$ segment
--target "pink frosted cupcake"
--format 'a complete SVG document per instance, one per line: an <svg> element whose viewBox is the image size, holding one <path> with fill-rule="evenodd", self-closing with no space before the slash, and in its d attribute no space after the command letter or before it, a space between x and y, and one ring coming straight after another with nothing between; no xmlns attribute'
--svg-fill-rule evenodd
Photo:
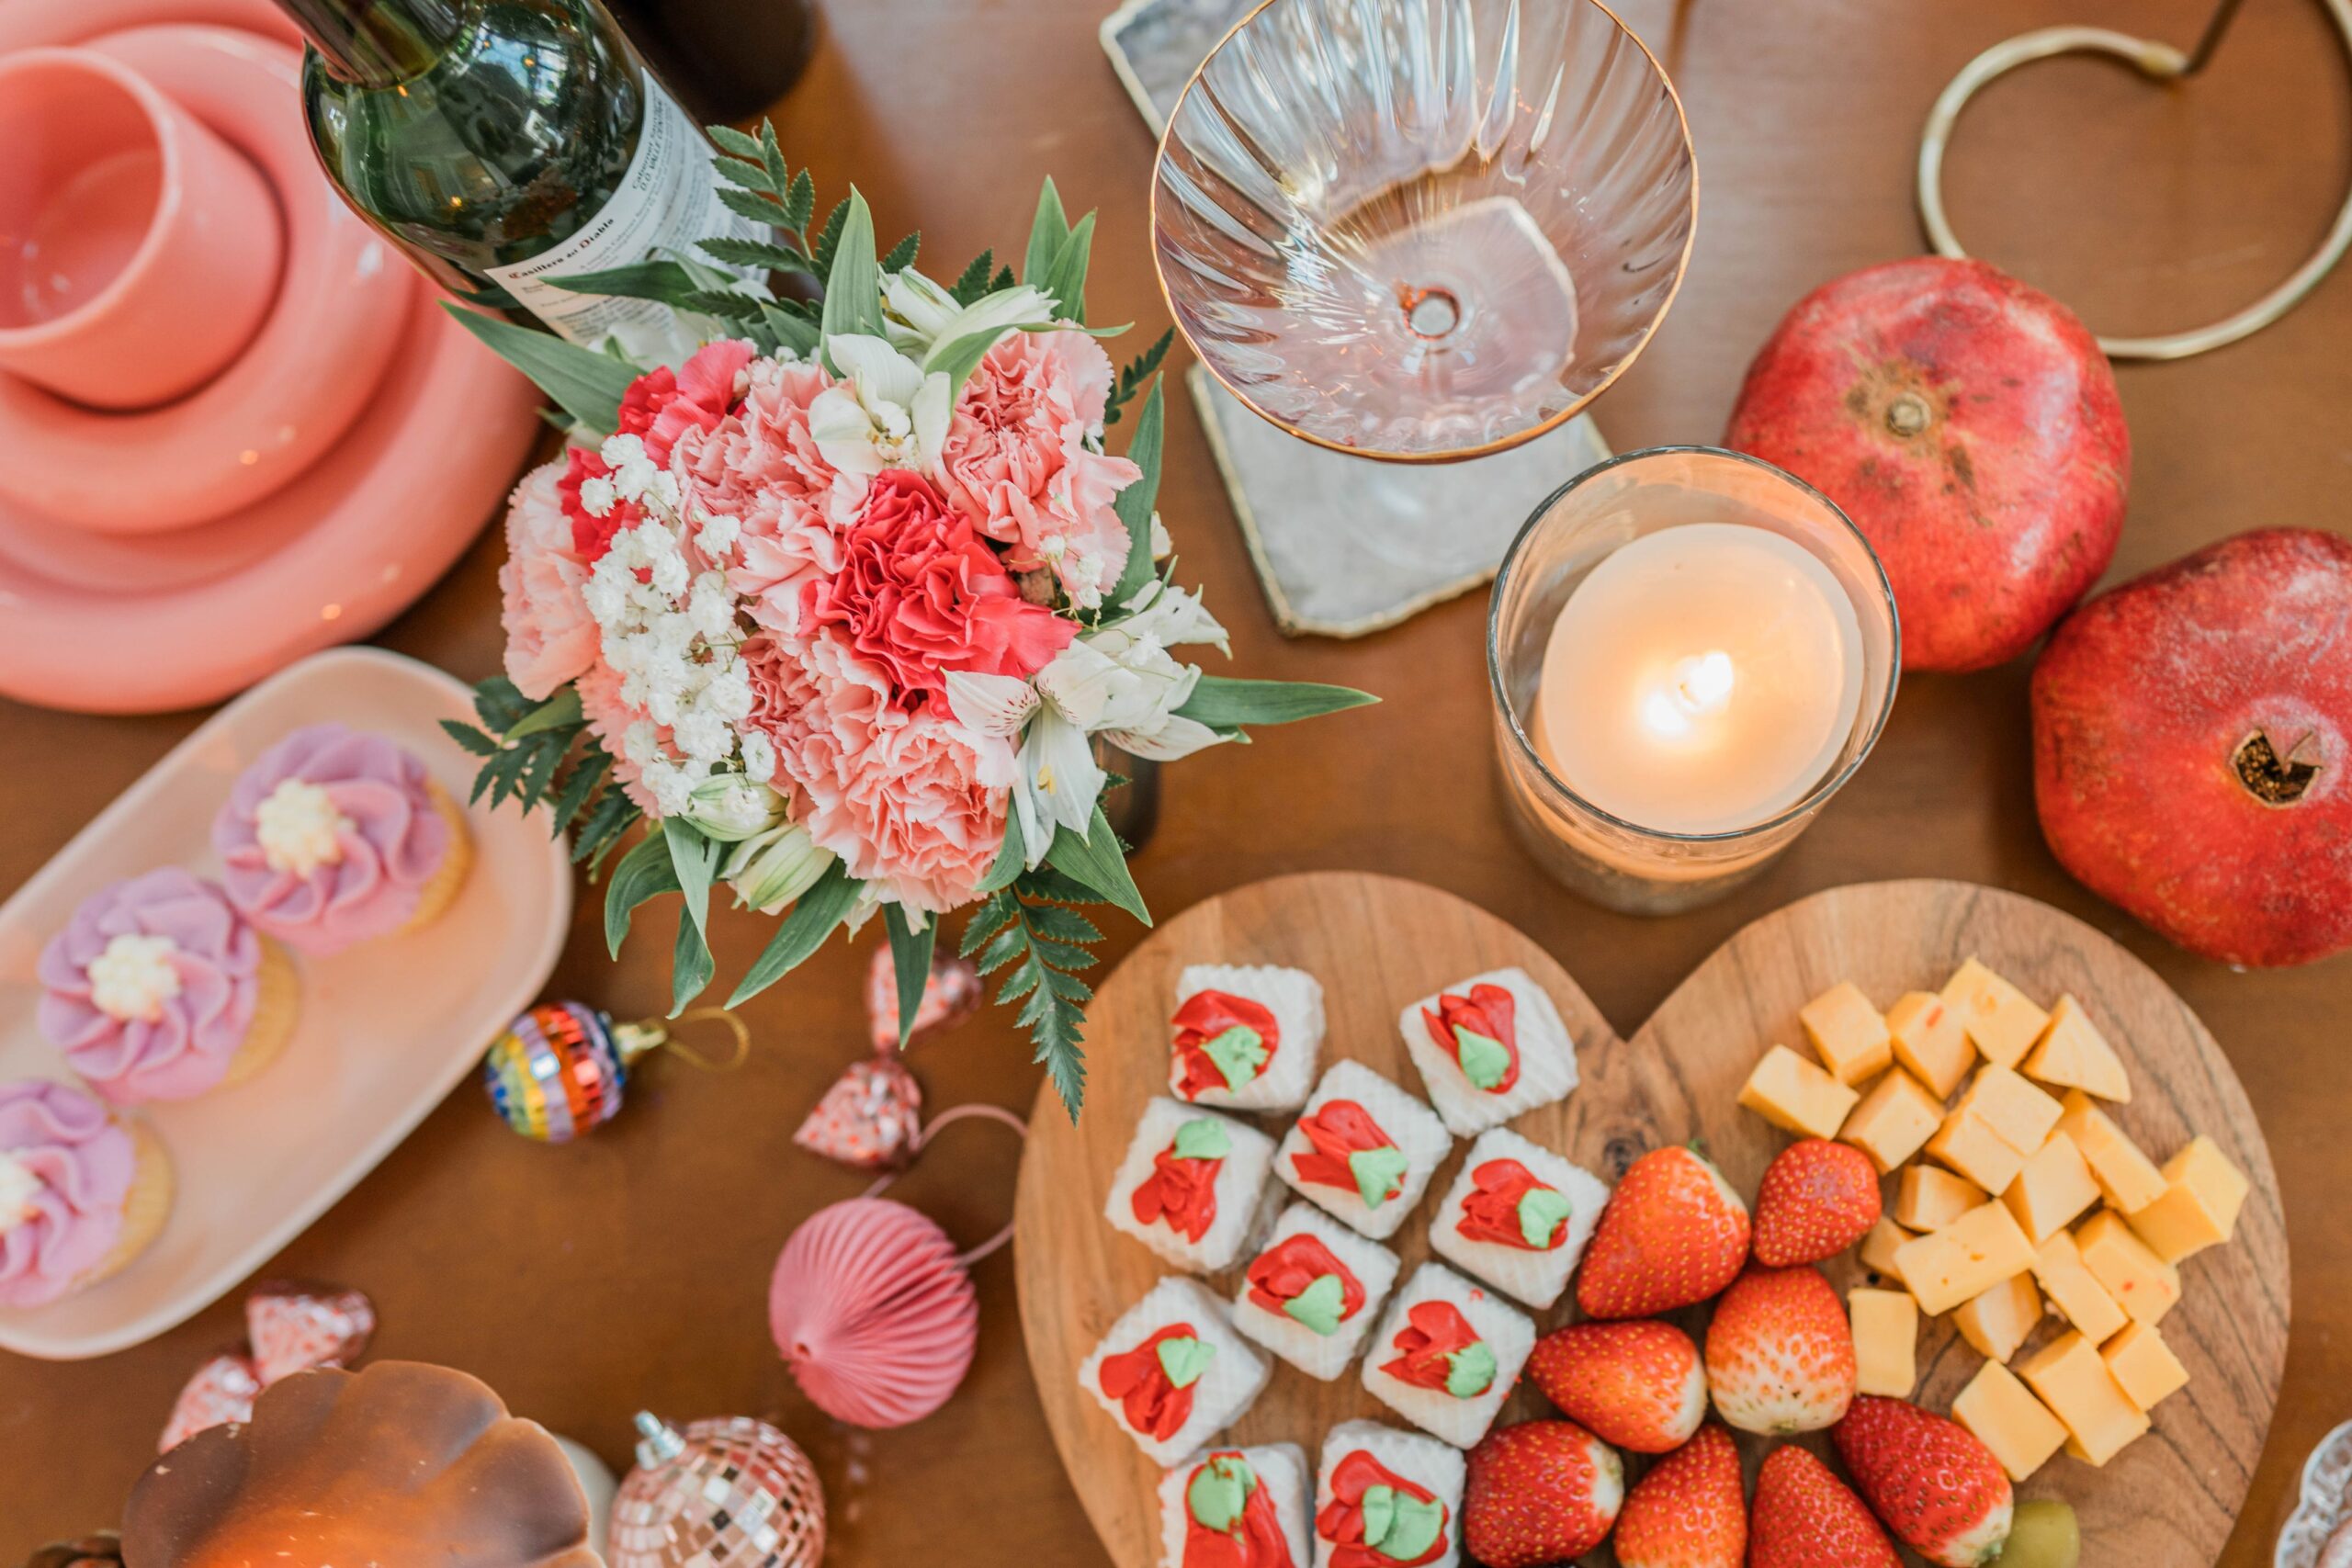
<svg viewBox="0 0 2352 1568"><path fill-rule="evenodd" d="M171 1166L160 1143L145 1128L116 1119L97 1099L63 1084L29 1079L0 1084L0 1306L38 1307L92 1284L126 1266L158 1235L170 1209L174 1188Z"/></svg>
<svg viewBox="0 0 2352 1568"><path fill-rule="evenodd" d="M212 825L212 843L224 863L223 879L231 902L260 930L306 953L322 956L368 940L424 926L446 910L464 881L473 855L461 811L414 756L387 739L329 723L293 731L245 771Z"/></svg>
<svg viewBox="0 0 2352 1568"><path fill-rule="evenodd" d="M112 886L87 900L41 953L37 972L43 989L37 1014L43 1032L64 1052L68 1065L99 1094L116 1104L188 1099L249 1077L274 1060L293 1033L300 983L286 952L238 914L217 886L177 869L163 869Z"/></svg>

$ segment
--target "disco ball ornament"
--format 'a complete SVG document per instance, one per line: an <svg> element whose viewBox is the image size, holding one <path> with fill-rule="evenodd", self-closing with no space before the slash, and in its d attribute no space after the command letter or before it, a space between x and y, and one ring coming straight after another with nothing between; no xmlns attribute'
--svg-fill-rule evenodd
<svg viewBox="0 0 2352 1568"><path fill-rule="evenodd" d="M803 1392L824 1412L854 1426L880 1429L906 1425L933 1413L955 1393L968 1371L977 1344L978 1304L967 1261L938 1225L913 1209L894 1201L867 1197L839 1202L813 1214L789 1239L777 1262L771 1284L770 1320L775 1344Z"/></svg>
<svg viewBox="0 0 2352 1568"><path fill-rule="evenodd" d="M482 1066L482 1078L492 1105L512 1130L528 1138L553 1144L566 1143L608 1122L621 1108L630 1064L665 1040L661 1029L641 1024L616 1024L606 1013L577 1001L537 1005L517 1018L491 1044Z"/></svg>
<svg viewBox="0 0 2352 1568"><path fill-rule="evenodd" d="M675 1429L651 1414L641 1412L634 1419L640 1434L635 1468L624 1481L613 1504L607 1554L609 1568L813 1568L824 1553L827 1511L821 1487L807 1455L783 1433L753 1417L707 1418Z"/></svg>

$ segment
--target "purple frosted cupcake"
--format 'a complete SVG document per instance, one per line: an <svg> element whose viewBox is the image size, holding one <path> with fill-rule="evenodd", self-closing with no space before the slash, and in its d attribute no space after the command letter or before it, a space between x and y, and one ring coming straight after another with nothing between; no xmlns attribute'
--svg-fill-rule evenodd
<svg viewBox="0 0 2352 1568"><path fill-rule="evenodd" d="M29 1079L0 1084L0 1305L27 1309L57 1300L123 1268L160 1234L175 1189L171 1167L161 1145L142 1127L119 1121L96 1098L62 1084Z"/></svg>
<svg viewBox="0 0 2352 1568"><path fill-rule="evenodd" d="M300 987L288 955L235 911L219 886L179 869L163 869L111 886L85 902L40 955L38 1020L43 1033L64 1052L68 1065L101 1096L117 1104L186 1100L251 1077L276 1057L293 1032Z"/></svg>
<svg viewBox="0 0 2352 1568"><path fill-rule="evenodd" d="M212 843L224 863L223 879L231 903L262 931L303 953L322 956L371 939L423 926L439 916L456 897L471 862L470 843L459 808L413 755L387 739L329 723L295 730L241 775L212 827Z"/></svg>

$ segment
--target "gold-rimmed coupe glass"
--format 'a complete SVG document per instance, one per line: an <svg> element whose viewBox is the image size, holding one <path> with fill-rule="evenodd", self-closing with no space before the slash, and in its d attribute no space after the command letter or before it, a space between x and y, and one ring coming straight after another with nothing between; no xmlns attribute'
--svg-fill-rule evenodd
<svg viewBox="0 0 2352 1568"><path fill-rule="evenodd" d="M1268 0L1230 31L1185 87L1161 141L1152 193L1155 258L1172 317L1207 369L1253 412L1306 441L1370 457L1423 463L1476 457L1531 439L1575 416L1629 366L1655 331L1680 284L1694 236L1697 181L1687 122L1671 84L1650 51L1599 0Z"/></svg>

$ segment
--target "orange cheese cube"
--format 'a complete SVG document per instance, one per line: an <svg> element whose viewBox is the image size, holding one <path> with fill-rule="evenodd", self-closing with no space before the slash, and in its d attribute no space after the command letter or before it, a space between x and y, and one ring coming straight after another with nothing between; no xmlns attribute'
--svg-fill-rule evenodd
<svg viewBox="0 0 2352 1568"><path fill-rule="evenodd" d="M1943 1229L1905 1242L1896 1251L1895 1261L1905 1282L1923 1311L1932 1315L1949 1311L2030 1268L2035 1252L2006 1207L1996 1201L1982 1204Z"/></svg>
<svg viewBox="0 0 2352 1568"><path fill-rule="evenodd" d="M2063 1446L2068 1435L2065 1427L2004 1364L1988 1360L1951 1404L1951 1417L1984 1443L2013 1481L2025 1482Z"/></svg>
<svg viewBox="0 0 2352 1568"><path fill-rule="evenodd" d="M1779 1127L1803 1136L1834 1139L1860 1096L1820 1067L1784 1046L1775 1044L1758 1064L1738 1096L1738 1102Z"/></svg>
<svg viewBox="0 0 2352 1568"><path fill-rule="evenodd" d="M2064 1099L2059 1126L2077 1144L2109 1206L2129 1215L2161 1198L2167 1185L2158 1167L2082 1091L2076 1089Z"/></svg>
<svg viewBox="0 0 2352 1568"><path fill-rule="evenodd" d="M2008 1066L1988 1062L1975 1076L1955 1107L1955 1113L1972 1111L2025 1159L2039 1152L2064 1113L2061 1103Z"/></svg>
<svg viewBox="0 0 2352 1568"><path fill-rule="evenodd" d="M2103 1211L2080 1225L2074 1235L2086 1268L2132 1319L2154 1326L2180 1298L2181 1283L2177 1270L2158 1258L2132 1230L2122 1218L2110 1211Z"/></svg>
<svg viewBox="0 0 2352 1568"><path fill-rule="evenodd" d="M2161 1168L2166 1185L2163 1195L2130 1215L2130 1225L2161 1259L2175 1264L2205 1248L2229 1240L2249 1188L2248 1181L2209 1136L2199 1135Z"/></svg>
<svg viewBox="0 0 2352 1568"><path fill-rule="evenodd" d="M1976 1184L1937 1167L1916 1165L1905 1168L1899 1179L1894 1214L1896 1223L1912 1231L1924 1233L1943 1228L1972 1209L1986 1201L1989 1194Z"/></svg>
<svg viewBox="0 0 2352 1568"><path fill-rule="evenodd" d="M2077 1089L2109 1101L2128 1102L2131 1097L2129 1080L2121 1062L2072 995L2062 995L2051 1012L2049 1025L2022 1066L2028 1076L2049 1085Z"/></svg>
<svg viewBox="0 0 2352 1568"><path fill-rule="evenodd" d="M1917 1382L1916 1347L1918 1321L1917 1304L1906 1292L1857 1288L1849 1293L1850 1328L1856 1359L1858 1393L1908 1400Z"/></svg>
<svg viewBox="0 0 2352 1568"><path fill-rule="evenodd" d="M1800 1021L1810 1043L1835 1077L1848 1086L1859 1085L1885 1069L1892 1063L1891 1040L1887 1023L1858 987L1847 980L1800 1009Z"/></svg>
<svg viewBox="0 0 2352 1568"><path fill-rule="evenodd" d="M2149 1417L2121 1391L2096 1348L2078 1333L2070 1333L2056 1340L2019 1369L2024 1381L2069 1430L2068 1452L2099 1467L2150 1428Z"/></svg>
<svg viewBox="0 0 2352 1568"><path fill-rule="evenodd" d="M1943 1103L1903 1068L1894 1067L1884 1073L1846 1120L1838 1138L1862 1150L1882 1175L1897 1168L1915 1155L1939 1129L1943 1118Z"/></svg>
<svg viewBox="0 0 2352 1568"><path fill-rule="evenodd" d="M2100 1352L2112 1378L2141 1411L2152 1411L2160 1401L2188 1385L2189 1375L2154 1326L2134 1323L2122 1329Z"/></svg>
<svg viewBox="0 0 2352 1568"><path fill-rule="evenodd" d="M1976 1050L1967 1038L1960 1015L1933 992L1911 992L1901 998L1886 1014L1894 1060L1926 1084L1940 1099L1948 1099L1959 1086L1976 1059Z"/></svg>
<svg viewBox="0 0 2352 1568"><path fill-rule="evenodd" d="M2052 1306L2077 1330L2095 1344L2105 1341L2128 1324L2129 1315L2085 1266L2073 1234L2062 1231L2046 1239L2038 1249L2031 1271Z"/></svg>
<svg viewBox="0 0 2352 1568"><path fill-rule="evenodd" d="M2027 1155L2001 1136L1974 1110L1964 1107L1953 1111L1927 1147L1926 1154L1989 1192L2005 1190L2021 1168Z"/></svg>
<svg viewBox="0 0 2352 1568"><path fill-rule="evenodd" d="M1952 1313L1953 1323L1965 1340L1981 1354L1995 1361L2005 1362L2014 1356L2043 1316L2042 1302L2030 1273L2020 1273L1962 1304Z"/></svg>
<svg viewBox="0 0 2352 1568"><path fill-rule="evenodd" d="M1951 978L1940 994L1944 1004L1957 1013L1970 1040L1988 1061L2012 1068L2044 1032L2050 1016L2009 982L1971 956Z"/></svg>
<svg viewBox="0 0 2352 1568"><path fill-rule="evenodd" d="M2055 1132L2026 1164L2002 1198L2037 1247L2052 1235L2062 1231L2099 1201L2099 1191L2077 1146L2064 1132Z"/></svg>
<svg viewBox="0 0 2352 1568"><path fill-rule="evenodd" d="M1902 1244L1911 1239L1911 1234L1883 1214L1859 1244L1858 1258L1863 1268L1881 1279L1901 1284L1902 1277L1894 1263L1894 1253Z"/></svg>

